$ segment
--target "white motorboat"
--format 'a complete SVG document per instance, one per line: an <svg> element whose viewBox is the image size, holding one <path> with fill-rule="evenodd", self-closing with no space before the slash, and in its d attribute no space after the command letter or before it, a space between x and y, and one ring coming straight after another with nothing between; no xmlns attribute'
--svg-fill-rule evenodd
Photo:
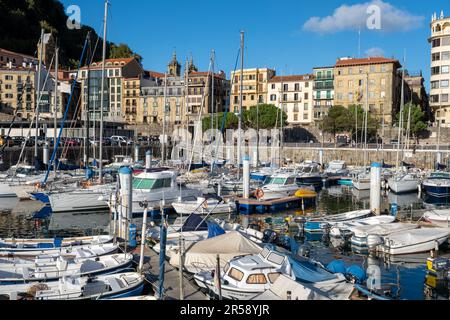
<svg viewBox="0 0 450 320"><path fill-rule="evenodd" d="M16 248L12 250L8 250L8 249L0 251L0 257L5 257L10 259L21 258L19 259L29 258L34 259L39 256L49 255L53 256L57 256L70 257L74 258L85 253L90 255L94 254L97 256L101 256L106 254L110 254L118 250L118 246L112 243L107 243L103 244L99 244L76 246L72 246L57 248L52 247L47 249L25 248Z"/></svg>
<svg viewBox="0 0 450 320"><path fill-rule="evenodd" d="M442 210L434 210L428 211L424 213L423 218L426 221L435 225L439 227L448 228L450 228L450 209L444 209Z"/></svg>
<svg viewBox="0 0 450 320"><path fill-rule="evenodd" d="M381 245L383 252L393 255L409 254L427 252L437 248L445 242L446 242L450 234L450 229L446 228L420 228L422 229L410 230L392 234L384 238L384 245Z"/></svg>
<svg viewBox="0 0 450 320"><path fill-rule="evenodd" d="M355 228L365 226L373 226L393 223L397 218L393 216L375 216L371 217L354 221L344 222L332 223L331 225L330 236L335 237L350 236L354 234Z"/></svg>
<svg viewBox="0 0 450 320"><path fill-rule="evenodd" d="M422 185L425 193L425 199L426 203L437 205L448 205L450 202L450 172L433 172L428 178L424 180Z"/></svg>
<svg viewBox="0 0 450 320"><path fill-rule="evenodd" d="M421 182L419 178L416 176L412 174L406 173L401 173L403 174L398 174L388 180L388 184L390 189L396 194L405 193L416 191L418 191L419 186Z"/></svg>
<svg viewBox="0 0 450 320"><path fill-rule="evenodd" d="M73 191L49 193L49 199L52 210L53 213L66 212L78 212L101 211L105 211L109 209L105 195L110 195L116 187L115 182L110 184L102 185L86 186L86 188Z"/></svg>
<svg viewBox="0 0 450 320"><path fill-rule="evenodd" d="M215 199L206 199L202 197L198 197L196 201L191 201L173 202L172 206L178 214L187 215L194 213L202 215L209 214L222 214L231 213L235 212L236 208L236 204L233 202L226 202Z"/></svg>
<svg viewBox="0 0 450 320"><path fill-rule="evenodd" d="M315 217L308 220L312 221L321 221L331 223L350 221L361 219L363 219L371 216L374 213L370 210L357 210L353 211L340 214L322 216L320 217Z"/></svg>
<svg viewBox="0 0 450 320"><path fill-rule="evenodd" d="M345 161L336 160L330 162L324 172L324 174L328 177L344 177L348 176L350 172L347 166Z"/></svg>
<svg viewBox="0 0 450 320"><path fill-rule="evenodd" d="M68 276L92 276L102 274L111 274L119 272L129 268L133 263L133 254L116 254L87 259L75 260L60 257L52 261L39 259L33 263L17 264L6 264L0 265L0 285L6 285L29 282L40 282L53 281Z"/></svg>
<svg viewBox="0 0 450 320"><path fill-rule="evenodd" d="M221 273L220 277L222 296L227 299L236 300L248 300L253 298L269 289L278 279L282 274L291 279L304 283L339 283L346 282L345 276L338 274L332 274L320 265L310 260L293 258L289 253L277 248L273 246L266 246L259 254L235 258L229 261ZM209 292L215 292L216 284L216 277L207 271L196 273L194 279L199 287L211 290Z"/></svg>
<svg viewBox="0 0 450 320"><path fill-rule="evenodd" d="M353 247L360 249L364 249L373 248L380 244L384 243L384 237L399 232L417 229L420 226L416 224L404 223L394 223L390 224L387 224L371 226L358 226L353 229L353 235L351 239L351 243Z"/></svg>
<svg viewBox="0 0 450 320"><path fill-rule="evenodd" d="M271 176L267 178L262 187L260 188L263 192L263 196L260 200L269 200L289 197L294 195L300 188L296 182L297 176L289 174L282 173Z"/></svg>
<svg viewBox="0 0 450 320"><path fill-rule="evenodd" d="M108 243L113 241L113 236L107 235L102 235L100 236L93 236L79 237L65 238L43 239L17 239L13 238L5 239L0 239L0 251L7 251L11 252L18 251L30 251L35 250L39 251L45 249L50 249L64 247L79 246L101 244Z"/></svg>
<svg viewBox="0 0 450 320"><path fill-rule="evenodd" d="M295 173L297 174L296 181L298 185L314 186L315 187L323 185L323 177L321 173L321 167L318 163L311 161L305 161L295 168Z"/></svg>
<svg viewBox="0 0 450 320"><path fill-rule="evenodd" d="M159 209L163 200L165 206L168 206L175 202L194 201L203 194L201 191L196 189L189 189L178 185L176 181L176 173L172 171L165 171L161 172L144 172L137 175L133 180L132 209L133 217L142 217L145 209L142 204L147 203L149 210ZM116 198L107 195L99 199L107 201L110 208L113 213L116 213Z"/></svg>
<svg viewBox="0 0 450 320"><path fill-rule="evenodd" d="M353 187L358 190L362 191L366 190L370 190L371 178L369 173L361 173L354 177L352 181L353 183Z"/></svg>
<svg viewBox="0 0 450 320"><path fill-rule="evenodd" d="M19 284L0 286L0 298L8 300L104 300L118 298L123 298L143 294L145 276L138 273L121 273L123 274L101 275L94 277L65 277L57 281L41 283Z"/></svg>

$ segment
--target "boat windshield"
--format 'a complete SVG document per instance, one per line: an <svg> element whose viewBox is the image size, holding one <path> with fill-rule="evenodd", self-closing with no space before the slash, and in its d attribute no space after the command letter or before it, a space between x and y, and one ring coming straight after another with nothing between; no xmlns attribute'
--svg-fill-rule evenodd
<svg viewBox="0 0 450 320"><path fill-rule="evenodd" d="M450 173L446 172L434 172L436 173L432 173L430 176L431 179L450 179Z"/></svg>
<svg viewBox="0 0 450 320"><path fill-rule="evenodd" d="M286 178L275 178L269 177L268 179L267 177L265 184L268 185L285 185L287 180Z"/></svg>
<svg viewBox="0 0 450 320"><path fill-rule="evenodd" d="M133 189L142 190L151 190L163 188L167 188L171 187L172 180L170 178L166 179L151 179L139 178L135 178L133 182Z"/></svg>

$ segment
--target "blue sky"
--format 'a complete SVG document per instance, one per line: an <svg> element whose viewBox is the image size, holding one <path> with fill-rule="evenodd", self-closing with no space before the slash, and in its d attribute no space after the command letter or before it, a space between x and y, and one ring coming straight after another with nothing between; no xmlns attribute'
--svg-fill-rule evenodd
<svg viewBox="0 0 450 320"><path fill-rule="evenodd" d="M361 56L365 55L368 51L402 60L406 49L407 68L412 71L422 71L428 83L430 59L429 46L427 39L430 35L429 24L432 13L444 10L445 16L450 16L450 2L446 0L414 1L402 0L349 0L345 1L263 0L231 0L223 1L201 0L149 0L111 0L108 33L108 40L127 43L132 49L142 55L144 68L163 72L175 49L181 62L192 54L196 65L202 70L208 70L210 53L213 48L216 53L217 68L229 73L234 67L239 45L239 30L246 31L246 52L245 67L274 67L278 74L295 74L311 72L313 67L333 65L339 56L358 56L358 25L364 22L361 32ZM100 35L102 31L103 0L62 0L65 7L73 4L81 7L81 22L95 28ZM369 15L364 11L373 2L381 8L381 30L370 30L364 25Z"/></svg>

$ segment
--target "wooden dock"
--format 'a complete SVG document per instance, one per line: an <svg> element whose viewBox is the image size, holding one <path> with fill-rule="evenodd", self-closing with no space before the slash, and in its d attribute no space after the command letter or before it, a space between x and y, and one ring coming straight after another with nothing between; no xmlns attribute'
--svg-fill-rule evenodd
<svg viewBox="0 0 450 320"><path fill-rule="evenodd" d="M164 300L180 300L180 284L179 270L171 266L166 260L165 265L165 273L164 286L165 296ZM147 278L153 287L154 291L156 292L159 285L159 254L154 251L153 249L146 247L144 252L145 258L145 264L144 268L147 274ZM184 295L184 300L208 300L208 297L188 278L184 275L183 283ZM134 252L140 255L140 247Z"/></svg>

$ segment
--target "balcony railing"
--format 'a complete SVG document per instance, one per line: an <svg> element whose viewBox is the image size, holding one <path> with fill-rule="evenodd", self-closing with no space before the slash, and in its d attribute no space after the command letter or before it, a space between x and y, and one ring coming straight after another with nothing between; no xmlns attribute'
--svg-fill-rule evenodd
<svg viewBox="0 0 450 320"><path fill-rule="evenodd" d="M316 90L330 90L334 89L334 85L314 85L313 89Z"/></svg>

